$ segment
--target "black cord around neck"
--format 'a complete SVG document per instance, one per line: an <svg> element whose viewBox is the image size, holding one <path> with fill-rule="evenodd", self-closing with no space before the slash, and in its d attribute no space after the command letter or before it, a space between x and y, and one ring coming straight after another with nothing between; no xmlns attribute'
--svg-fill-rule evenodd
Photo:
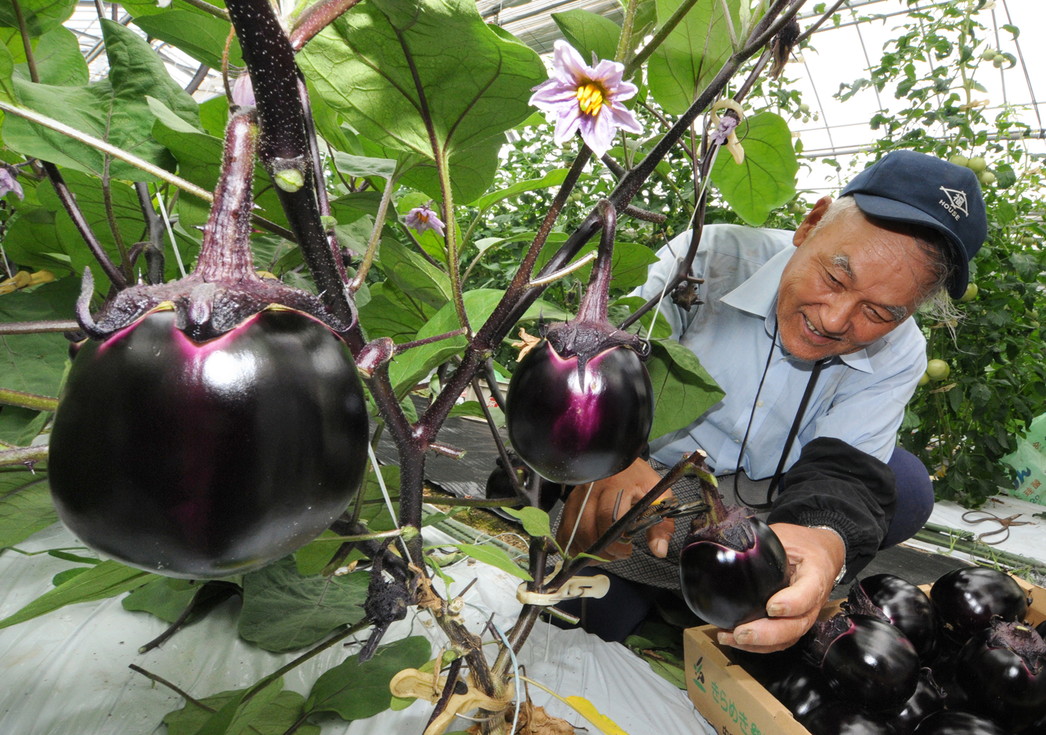
<svg viewBox="0 0 1046 735"><path fill-rule="evenodd" d="M752 406L746 429L740 448L733 480L735 498L744 505L756 510L768 510L772 505L773 497L778 487L788 455L798 433L802 419L821 371L833 358L825 358L815 362L792 424L787 435L777 467L768 487L765 501L761 503L750 503L741 496L738 477L742 470L743 459L759 398L764 385L777 343L778 325L775 321L770 349Z"/></svg>

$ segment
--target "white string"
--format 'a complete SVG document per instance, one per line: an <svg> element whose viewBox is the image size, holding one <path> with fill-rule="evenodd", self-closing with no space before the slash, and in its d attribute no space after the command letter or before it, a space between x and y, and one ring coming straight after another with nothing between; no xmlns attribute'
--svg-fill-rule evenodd
<svg viewBox="0 0 1046 735"><path fill-rule="evenodd" d="M663 301L665 297L669 279L666 278L653 315L648 328L645 341L649 342L652 331L660 313ZM705 193L710 182L710 176L706 176L702 182L700 190L695 200L695 204L701 200ZM693 238L693 230L699 206L695 206L688 223L688 228ZM714 165L717 156L721 147L717 145L712 148L711 153L711 161L709 165L709 172ZM681 262L682 258L676 257L676 263Z"/></svg>
<svg viewBox="0 0 1046 735"><path fill-rule="evenodd" d="M591 490L594 484L592 481L586 485L585 494L580 508L567 543L563 550L564 554L568 554L573 542L586 506L589 499Z"/></svg>
<svg viewBox="0 0 1046 735"><path fill-rule="evenodd" d="M162 196L157 188L155 192L156 198L166 230L170 238L172 248L179 271L183 279L187 274L181 256L173 230Z"/></svg>
<svg viewBox="0 0 1046 735"><path fill-rule="evenodd" d="M519 664L514 650L506 636L491 619L487 620L490 627L501 639L510 657L512 663L515 703L515 711L512 726L507 732L515 733L517 728L521 705L522 695L519 672Z"/></svg>
<svg viewBox="0 0 1046 735"><path fill-rule="evenodd" d="M377 481L393 523L398 531L402 530L398 522L397 514L396 513L373 448L369 441L367 443L368 456L375 473ZM409 563L414 563L410 556L406 544L402 544L402 547Z"/></svg>

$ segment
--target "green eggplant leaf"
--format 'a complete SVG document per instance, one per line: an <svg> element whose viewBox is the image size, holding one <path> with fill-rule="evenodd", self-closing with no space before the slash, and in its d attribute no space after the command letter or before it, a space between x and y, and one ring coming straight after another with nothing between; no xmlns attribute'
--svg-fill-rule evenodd
<svg viewBox="0 0 1046 735"><path fill-rule="evenodd" d="M598 59L615 60L621 29L616 22L594 12L582 9L575 9L563 12L550 14L552 19L563 34L566 41L577 50L586 62L591 62L593 55Z"/></svg>
<svg viewBox="0 0 1046 735"><path fill-rule="evenodd" d="M18 0L18 8L16 12L14 3L0 3L0 26L19 29L22 20L30 37L38 37L59 26L71 16L77 4L77 0Z"/></svg>
<svg viewBox="0 0 1046 735"><path fill-rule="evenodd" d="M390 683L394 675L404 669L422 667L431 657L431 645L425 637L411 636L379 647L369 661L361 662L358 654L351 656L340 664L322 674L315 682L305 702L305 710L310 713L321 712L333 712L346 721L360 720L373 716L390 708L393 698L390 689Z"/></svg>
<svg viewBox="0 0 1046 735"><path fill-rule="evenodd" d="M183 708L171 712L164 716L163 721L167 728L167 735L204 735L209 732L215 735L283 735L299 722L303 714L305 698L299 693L282 689L282 681L277 679L269 684L244 704L243 700L248 689L223 692L197 701L187 702ZM296 735L319 735L321 728L317 725L306 723L293 728Z"/></svg>
<svg viewBox="0 0 1046 735"><path fill-rule="evenodd" d="M239 636L267 651L283 652L301 649L317 642L339 628L360 621L364 615L362 605L366 597L370 574L359 571L339 577L303 577L298 574L294 560L288 558L243 576L243 605L238 623Z"/></svg>
<svg viewBox="0 0 1046 735"><path fill-rule="evenodd" d="M130 29L111 21L102 19L101 24L109 65L109 74L106 79L85 86L71 87L34 83L15 78L14 82L16 93L22 106L57 120L79 131L90 134L158 166L171 169L173 163L167 150L152 138L153 117L148 107L146 96L156 97L185 121L198 120L197 105L168 74L163 62L147 42ZM111 158L91 146L8 113L4 118L3 137L5 145L27 156L32 156L95 176L134 181L153 181L154 177L129 164Z"/></svg>
<svg viewBox="0 0 1046 735"><path fill-rule="evenodd" d="M109 598L136 588L156 577L145 571L130 568L111 560L106 560L95 566L88 568L80 574L47 592L6 618L0 620L0 628L8 627L51 612L67 605Z"/></svg>
<svg viewBox="0 0 1046 735"><path fill-rule="evenodd" d="M701 365L692 351L676 341L651 341L652 353L646 364L655 396L654 422L649 435L652 439L688 426L722 398L725 394Z"/></svg>
<svg viewBox="0 0 1046 735"><path fill-rule="evenodd" d="M56 522L57 518L44 474L30 472L24 469L6 469L0 473L0 550L16 545L32 535Z"/></svg>
<svg viewBox="0 0 1046 735"><path fill-rule="evenodd" d="M745 152L744 161L739 166L727 150L720 150L711 174L712 182L734 210L747 223L753 226L762 225L773 209L790 201L796 194L796 175L799 168L789 128L783 118L773 113L765 112L743 119L736 131Z"/></svg>
<svg viewBox="0 0 1046 735"><path fill-rule="evenodd" d="M360 134L389 147L450 165L452 186L457 176L455 164L469 170L462 174L471 179L483 178L472 163L481 158L489 164L497 161L488 153L501 144L500 135L528 117L531 88L546 78L545 67L536 53L504 32L485 23L470 0L374 0L346 13L309 43L297 57L315 91ZM465 201L478 197L487 186L469 185ZM477 151L488 151L486 156L477 156Z"/></svg>
<svg viewBox="0 0 1046 735"><path fill-rule="evenodd" d="M664 42L654 51L648 63L648 83L651 95L668 114L681 115L715 76L733 51L729 30L730 24L723 8L729 7L733 28L740 29L740 17L737 9L738 3L725 3L720 0L697 0L685 17L668 35ZM663 24L679 7L679 0L656 0L658 24Z"/></svg>

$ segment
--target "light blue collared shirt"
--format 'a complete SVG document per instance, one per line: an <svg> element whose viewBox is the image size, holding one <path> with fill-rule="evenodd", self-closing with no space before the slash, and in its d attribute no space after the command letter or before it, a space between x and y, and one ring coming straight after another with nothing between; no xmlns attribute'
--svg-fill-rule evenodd
<svg viewBox="0 0 1046 735"><path fill-rule="evenodd" d="M791 358L778 343L762 381L776 321L775 307L781 274L794 251L791 232L729 225L706 225L692 273L705 281L697 288L703 303L686 311L665 298L660 310L672 326L674 337L691 349L727 395L689 427L651 442L653 458L672 465L684 454L701 447L708 455L708 462L717 474L730 474L739 467L739 452L747 429L748 439L740 465L753 480L770 477L774 472L814 364ZM829 362L822 370L785 465L786 470L798 459L802 446L818 437L835 437L885 462L891 457L904 411L926 366L925 339L914 319L907 319L873 345ZM637 292L646 298L657 297L688 247L690 232L677 236L659 251L660 261L651 267L646 284Z"/></svg>

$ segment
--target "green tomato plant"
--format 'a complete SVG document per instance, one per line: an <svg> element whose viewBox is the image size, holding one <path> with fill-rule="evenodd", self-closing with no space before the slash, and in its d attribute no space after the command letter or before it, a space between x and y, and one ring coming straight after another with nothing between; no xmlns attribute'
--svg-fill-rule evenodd
<svg viewBox="0 0 1046 735"><path fill-rule="evenodd" d="M881 135L874 147L883 152L900 146L934 154L970 168L979 175L988 213L989 238L971 264L971 288L950 313L918 316L928 339L928 357L942 379L921 386L909 404L900 443L921 458L934 475L936 496L975 508L1012 483L1015 473L1002 459L1011 452L1032 419L1046 410L1046 350L1038 318L1046 307L1046 254L1042 221L1046 181L1041 164L1022 141L1030 132L1004 104L995 109L984 104L984 87L976 80L986 73L999 73L993 63L997 38L974 17L974 4L960 3L940 8L940 12L912 12L868 79L854 81L843 97L866 85L893 92L899 107L893 114L877 114L871 122ZM1019 28L1002 26L1012 44L1019 36ZM948 363L947 375L936 360Z"/></svg>

